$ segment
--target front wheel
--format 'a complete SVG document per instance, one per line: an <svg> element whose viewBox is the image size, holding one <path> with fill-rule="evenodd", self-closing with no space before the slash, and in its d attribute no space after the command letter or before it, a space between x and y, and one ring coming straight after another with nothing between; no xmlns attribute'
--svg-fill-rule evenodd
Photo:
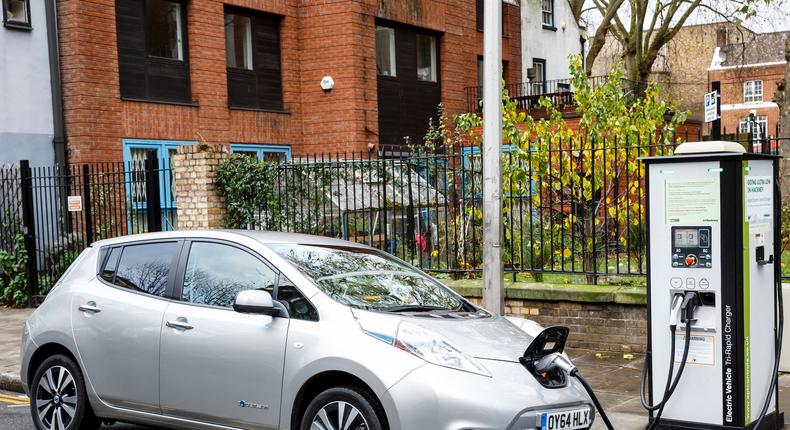
<svg viewBox="0 0 790 430"><path fill-rule="evenodd" d="M375 401L367 394L352 387L337 387L325 390L313 399L307 408L301 422L300 430L383 430L382 419L383 415Z"/></svg>
<svg viewBox="0 0 790 430"><path fill-rule="evenodd" d="M95 430L99 428L101 423L94 415L88 403L83 376L79 368L70 358L63 355L56 355L46 359L38 368L32 381L30 409L36 430Z"/></svg>

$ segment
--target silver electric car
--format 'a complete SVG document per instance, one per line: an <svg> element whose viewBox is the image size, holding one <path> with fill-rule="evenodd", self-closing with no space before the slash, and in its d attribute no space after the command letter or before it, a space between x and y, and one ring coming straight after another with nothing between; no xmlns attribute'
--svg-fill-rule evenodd
<svg viewBox="0 0 790 430"><path fill-rule="evenodd" d="M589 428L595 416L589 397L576 379L530 371L524 352L542 328L527 320L493 316L410 265L370 247L339 240L303 235L247 231L183 231L136 235L96 242L81 254L24 326L21 377L30 397L33 422L38 430L94 429L105 421L122 421L176 428L318 430L443 430L564 429Z"/></svg>

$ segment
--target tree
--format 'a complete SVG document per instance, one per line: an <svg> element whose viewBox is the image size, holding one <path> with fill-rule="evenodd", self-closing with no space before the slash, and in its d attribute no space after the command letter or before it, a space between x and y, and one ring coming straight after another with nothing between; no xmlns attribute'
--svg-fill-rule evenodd
<svg viewBox="0 0 790 430"><path fill-rule="evenodd" d="M560 110L546 97L539 102L547 117L537 120L516 109L518 104L503 93L503 134L506 141L517 148L517 159L506 156L504 160L504 194L514 200L527 199L534 217L519 217L505 204L505 219L511 223L528 223L527 227L505 228L506 240L514 243L512 252L522 252L540 256L541 268L561 269L571 255L581 255L584 272L596 272L596 257L618 247L625 249L635 256L640 256L644 238L644 226L639 225L644 213L644 196L641 182L644 177L644 166L637 158L671 151L671 145L677 142L677 126L686 120L686 112L671 114L672 109L663 101L656 83L648 84L642 97L631 97L622 87L623 70L620 65L613 67L605 85L592 87L579 56L571 56L570 72L576 110L581 116L578 132L569 127ZM482 121L476 113L455 116L456 130L480 145L478 129ZM511 231L530 232L528 238L506 237Z"/></svg>
<svg viewBox="0 0 790 430"><path fill-rule="evenodd" d="M787 62L785 70L784 78L778 82L775 97L776 102L780 110L780 127L782 140L780 140L780 152L783 158L780 165L780 183L784 185L782 192L784 198L789 194L787 188L790 183L790 167L787 160L790 155L790 88L787 87L790 85L790 38L788 38L785 47L785 58Z"/></svg>
<svg viewBox="0 0 790 430"><path fill-rule="evenodd" d="M782 0L627 0L567 0L576 19L581 20L588 18L592 21L597 21L596 32L589 38L589 50L586 57L587 73L591 73L593 65L607 42L607 36L612 35L622 48L623 57L627 78L635 82L646 82L653 66L661 51L675 36L690 18L700 13L707 12L722 20L739 24L742 20L755 15L755 5L759 3L766 4Z"/></svg>

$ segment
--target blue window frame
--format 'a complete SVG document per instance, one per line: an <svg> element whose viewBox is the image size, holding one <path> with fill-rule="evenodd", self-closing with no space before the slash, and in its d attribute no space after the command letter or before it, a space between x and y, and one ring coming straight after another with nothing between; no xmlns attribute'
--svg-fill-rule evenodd
<svg viewBox="0 0 790 430"><path fill-rule="evenodd" d="M462 194L464 198L468 198L472 197L477 198L482 198L482 159L480 146L466 146L461 149L462 161L464 165L465 171L462 177L462 182L463 190ZM477 183L468 184L471 186L467 188L467 175L471 176L477 171L481 172L480 179ZM502 145L502 154L516 152L516 146L511 144ZM532 179L533 190L536 183ZM472 186L480 189L470 189ZM510 198L510 194L504 196Z"/></svg>
<svg viewBox="0 0 790 430"><path fill-rule="evenodd" d="M290 146L280 145L239 144L231 144L231 153L242 154L254 156L259 160L272 161L290 161L292 157Z"/></svg>
<svg viewBox="0 0 790 430"><path fill-rule="evenodd" d="M126 189L128 218L127 225L129 233L134 233L147 231L147 219L146 212L147 208L145 176L144 165L149 151L155 151L160 164L159 169L160 203L162 210L162 230L172 230L177 228L177 209L173 177L171 173L172 159L178 146L194 144L198 142L190 141L131 139L123 139L123 161L127 164L125 185Z"/></svg>

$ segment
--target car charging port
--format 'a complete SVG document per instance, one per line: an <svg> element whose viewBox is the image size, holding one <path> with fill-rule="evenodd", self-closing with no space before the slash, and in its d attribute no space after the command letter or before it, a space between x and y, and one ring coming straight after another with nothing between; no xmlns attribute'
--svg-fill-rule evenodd
<svg viewBox="0 0 790 430"><path fill-rule="evenodd" d="M553 389L567 386L567 372L560 366L554 365L557 360L557 356L561 356L570 330L566 327L551 327L546 329L533 339L523 356L519 358L520 363L533 375L542 386Z"/></svg>

